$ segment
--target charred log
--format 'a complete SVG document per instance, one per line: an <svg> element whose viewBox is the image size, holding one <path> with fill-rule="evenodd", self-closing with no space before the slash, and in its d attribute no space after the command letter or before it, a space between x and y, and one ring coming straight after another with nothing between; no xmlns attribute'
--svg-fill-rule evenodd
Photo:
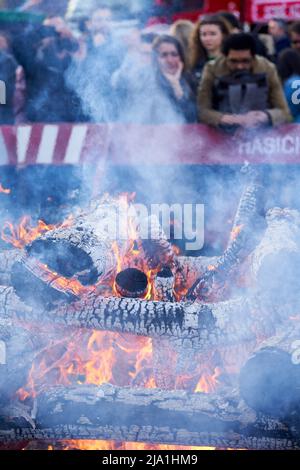
<svg viewBox="0 0 300 470"><path fill-rule="evenodd" d="M297 301L300 284L300 213L295 210L275 208L269 211L266 216L267 224L267 228L263 238L250 258L251 273L255 284L258 290L278 303L284 303L293 301Z"/></svg>
<svg viewBox="0 0 300 470"><path fill-rule="evenodd" d="M62 387L53 388L36 398L35 430L29 425L22 427L14 422L10 429L0 430L0 440L7 442L28 439L107 439L111 440L206 446L257 449L298 449L300 442L286 426L275 419L262 417L246 407L237 396L221 397L216 395L194 394L183 392L164 392L159 390L119 388L108 385L98 386L79 386L67 389Z"/></svg>
<svg viewBox="0 0 300 470"><path fill-rule="evenodd" d="M154 296L157 301L165 301L174 302L174 277L172 272L170 268L165 267L157 274L154 283Z"/></svg>
<svg viewBox="0 0 300 470"><path fill-rule="evenodd" d="M240 389L241 395L250 407L267 415L285 419L292 418L297 418L299 422L300 402L300 327L286 329L281 333L265 341L255 352L249 359L241 371L240 378Z"/></svg>
<svg viewBox="0 0 300 470"><path fill-rule="evenodd" d="M7 311L7 316L3 311L10 297L10 289L3 287L1 289L1 307L0 330L0 403L6 402L13 398L18 389L26 383L33 360L39 350L46 345L43 339L36 334L17 322L13 322ZM18 309L21 305L16 297L14 308Z"/></svg>
<svg viewBox="0 0 300 470"><path fill-rule="evenodd" d="M1 251L0 254L0 285L11 285L11 271L13 266L15 262L21 259L23 253L19 250L15 249L13 250L9 250Z"/></svg>
<svg viewBox="0 0 300 470"><path fill-rule="evenodd" d="M219 257L216 263L211 263L206 271L194 284L188 292L187 299L192 300L197 299L208 302L225 299L229 287L227 282L235 269L240 265L253 250L259 241L264 227L263 210L263 187L260 173L250 167L243 168L247 173L248 181L241 197L233 225L228 245L223 255Z"/></svg>
<svg viewBox="0 0 300 470"><path fill-rule="evenodd" d="M40 308L31 308L17 301L13 289L6 293L7 301L1 304L1 297L2 293L0 288L0 314L9 315L24 320L43 322L49 321L63 325L81 328L114 331L159 338L165 336L184 345L200 349L209 349L223 345L229 345L252 340L258 336L263 337L275 334L275 327L290 313L286 305L283 310L278 309L273 305L264 306L257 297L239 298L229 301L212 304L158 302L135 299L103 298L92 293L81 300L50 311Z"/></svg>
<svg viewBox="0 0 300 470"><path fill-rule="evenodd" d="M58 273L62 276L69 278L74 277L84 285L88 285L96 283L99 279L108 275L113 272L117 264L114 253L111 248L112 241L116 236L115 232L117 225L117 219L120 209L119 203L110 201L106 203L95 200L91 204L88 210L81 213L74 221L71 225L64 226L48 232L26 247L27 253L49 267L53 271ZM122 248L127 244L124 241Z"/></svg>
<svg viewBox="0 0 300 470"><path fill-rule="evenodd" d="M118 293L121 297L130 298L142 298L146 295L148 286L148 280L146 275L141 271L137 269L131 268L121 271L116 277L115 282L115 286Z"/></svg>
<svg viewBox="0 0 300 470"><path fill-rule="evenodd" d="M162 268L163 266L167 266L171 267L174 266L175 258L175 253L171 244L168 240L156 216L151 216L143 222L147 225L148 231L146 234L141 234L143 238L139 242L139 246L143 249L147 263L150 269L154 270Z"/></svg>
<svg viewBox="0 0 300 470"><path fill-rule="evenodd" d="M57 274L53 276L49 277L47 269L44 270L40 262L33 258L24 256L13 265L11 275L11 283L15 291L20 299L30 305L38 307L40 306L49 310L64 302L69 303L79 298L74 292L74 290L66 282L62 287L55 282L59 277Z"/></svg>

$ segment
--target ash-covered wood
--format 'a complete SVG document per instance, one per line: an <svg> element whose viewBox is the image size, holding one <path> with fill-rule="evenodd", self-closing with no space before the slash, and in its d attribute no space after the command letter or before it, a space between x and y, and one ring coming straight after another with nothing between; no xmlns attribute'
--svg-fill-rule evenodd
<svg viewBox="0 0 300 470"><path fill-rule="evenodd" d="M286 419L297 419L300 423L300 328L297 323L292 327L286 328L275 336L263 342L249 359L242 369L240 376L240 391L241 395L252 408L265 414Z"/></svg>
<svg viewBox="0 0 300 470"><path fill-rule="evenodd" d="M119 273L116 277L115 282L115 287L118 293L121 297L132 298L142 298L146 295L148 286L148 280L146 275L141 271L137 269L133 268L127 268Z"/></svg>
<svg viewBox="0 0 300 470"><path fill-rule="evenodd" d="M29 328L12 319L10 308L18 310L20 308L26 310L26 306L19 302L18 298L14 296L14 301L11 305L11 288L4 287L0 287L0 308L1 312L0 317L0 404L15 398L15 394L19 388L23 386L27 381L33 360L39 350L45 346L45 338L39 336Z"/></svg>
<svg viewBox="0 0 300 470"><path fill-rule="evenodd" d="M147 263L150 269L154 270L162 268L163 266L167 266L171 267L174 266L175 253L171 244L168 240L161 226L157 217L153 215L142 222L147 225L148 229L147 233L142 234L145 238L139 240L139 246L143 249Z"/></svg>
<svg viewBox="0 0 300 470"><path fill-rule="evenodd" d="M268 211L266 216L267 228L263 238L251 256L250 259L251 274L257 289L272 298L277 303L284 303L297 300L300 287L300 214L297 210L275 208Z"/></svg>
<svg viewBox="0 0 300 470"><path fill-rule="evenodd" d="M115 269L117 265L116 253L112 249L112 241L118 239L118 233L116 233L119 223L118 217L122 208L118 201L108 201L107 203L96 200L90 204L89 208L76 217L71 225L63 226L54 230L49 231L26 247L28 255L37 259L62 276L69 278L76 277L82 284L87 285L94 284L100 279L112 273ZM126 241L122 241L118 246L120 256L124 255L124 250L126 250Z"/></svg>
<svg viewBox="0 0 300 470"><path fill-rule="evenodd" d="M165 301L174 302L174 278L171 268L166 267L157 273L154 282L154 294L155 300L160 301Z"/></svg>
<svg viewBox="0 0 300 470"><path fill-rule="evenodd" d="M181 344L202 350L214 348L223 345L229 346L241 342L250 341L258 337L265 337L275 334L275 328L293 310L294 306L281 310L274 305L262 303L259 297L238 298L229 301L212 304L158 302L135 299L104 298L92 293L85 296L79 301L50 311L44 308L29 308L21 303L16 302L16 296L12 288L7 295L7 302L1 306L1 288L0 290L0 312L22 320L50 322L72 327L123 332L152 337L168 337Z"/></svg>
<svg viewBox="0 0 300 470"><path fill-rule="evenodd" d="M11 285L11 273L12 267L16 261L17 261L22 258L23 253L21 250L15 249L10 249L12 250L8 250L0 251L0 285Z"/></svg>
<svg viewBox="0 0 300 470"><path fill-rule="evenodd" d="M67 282L61 286L56 283L56 282L59 277L57 274L49 276L47 269L43 268L40 262L33 258L27 256L23 256L14 264L11 270L11 284L19 298L28 304L38 307L40 306L49 310L53 308L58 304L65 303L69 303L79 298L80 292L76 293L68 286Z"/></svg>
<svg viewBox="0 0 300 470"><path fill-rule="evenodd" d="M21 428L16 422L10 430L0 431L0 441L5 442L29 439L97 439L189 445L253 449L299 449L300 442L286 425L275 419L267 418L257 414L250 409L234 394L222 397L217 395L191 394L181 391L166 392L156 389L139 389L119 388L108 385L99 386L77 386L69 388L59 387L54 388L37 397L35 419L36 428L34 430L29 424Z"/></svg>
<svg viewBox="0 0 300 470"><path fill-rule="evenodd" d="M160 337L152 339L153 357L153 371L155 382L157 387L164 390L173 390L176 384L177 368L177 363L180 347L172 342L169 338ZM154 293L156 301L169 302L174 302L174 277L171 269L166 267L158 273L154 281Z"/></svg>
<svg viewBox="0 0 300 470"><path fill-rule="evenodd" d="M263 211L264 203L263 192L264 192L261 175L258 170L246 165L243 171L247 173L247 182L239 203L227 247L223 255L218 258L216 263L212 263L198 280L194 284L188 292L187 299L192 300L198 299L203 301L210 302L217 300L224 300L230 293L230 284L232 281L232 274L253 250L259 241L265 227L264 222Z"/></svg>

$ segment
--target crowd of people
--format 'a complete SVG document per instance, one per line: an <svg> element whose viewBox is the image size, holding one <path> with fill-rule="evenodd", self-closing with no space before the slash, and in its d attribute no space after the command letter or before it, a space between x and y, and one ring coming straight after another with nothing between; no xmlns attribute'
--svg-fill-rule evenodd
<svg viewBox="0 0 300 470"><path fill-rule="evenodd" d="M289 25L280 19L272 19L268 25L268 34L246 33L235 16L226 12L202 17L196 24L182 19L158 33L136 24L124 29L112 21L112 11L104 5L92 12L88 20L83 20L75 34L63 17L53 15L45 19L42 24L33 23L10 35L4 31L0 32L0 79L6 83L6 104L0 106L0 124L9 124L36 122L115 122L141 124L205 123L229 132L235 132L242 128L255 128L263 126L274 126L290 122L300 122L300 106L297 91L300 87L300 21Z"/></svg>

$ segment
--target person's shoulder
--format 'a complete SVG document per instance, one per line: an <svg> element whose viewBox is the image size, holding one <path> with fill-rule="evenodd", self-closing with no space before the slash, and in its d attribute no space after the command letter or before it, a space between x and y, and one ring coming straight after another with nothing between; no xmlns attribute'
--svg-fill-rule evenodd
<svg viewBox="0 0 300 470"><path fill-rule="evenodd" d="M277 71L276 66L275 64L265 57L257 55L255 57L255 65L257 69L258 72L270 72Z"/></svg>
<svg viewBox="0 0 300 470"><path fill-rule="evenodd" d="M206 69L207 70L213 74L216 75L222 75L226 70L226 58L223 56L221 56L217 58L206 63L204 70Z"/></svg>

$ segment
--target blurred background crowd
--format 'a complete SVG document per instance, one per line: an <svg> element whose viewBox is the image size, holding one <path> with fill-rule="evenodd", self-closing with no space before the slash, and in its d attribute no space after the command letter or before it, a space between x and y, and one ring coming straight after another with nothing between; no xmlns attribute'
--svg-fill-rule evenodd
<svg viewBox="0 0 300 470"><path fill-rule="evenodd" d="M281 18L270 19L267 24L251 25L241 21L237 12L222 11L202 15L195 21L180 19L149 22L149 16L133 8L129 16L111 7L114 2L90 1L67 1L30 0L0 3L0 78L6 85L6 105L0 106L0 124L36 122L114 122L148 124L194 123L201 122L213 125L236 126L236 115L267 110L266 116L250 114L247 123L270 125L285 122L300 122L300 106L294 96L300 86L300 21L287 22ZM236 112L233 108L231 93L237 82L253 106L253 82L261 94L260 107L252 109L251 104L242 111L240 103ZM218 104L213 103L213 96L213 87L217 87ZM273 108L280 108L283 117L279 119ZM223 112L222 117L209 113L210 106L214 112ZM263 73L267 77L263 85ZM242 53L248 50L249 56ZM151 1L148 6L151 11Z"/></svg>

